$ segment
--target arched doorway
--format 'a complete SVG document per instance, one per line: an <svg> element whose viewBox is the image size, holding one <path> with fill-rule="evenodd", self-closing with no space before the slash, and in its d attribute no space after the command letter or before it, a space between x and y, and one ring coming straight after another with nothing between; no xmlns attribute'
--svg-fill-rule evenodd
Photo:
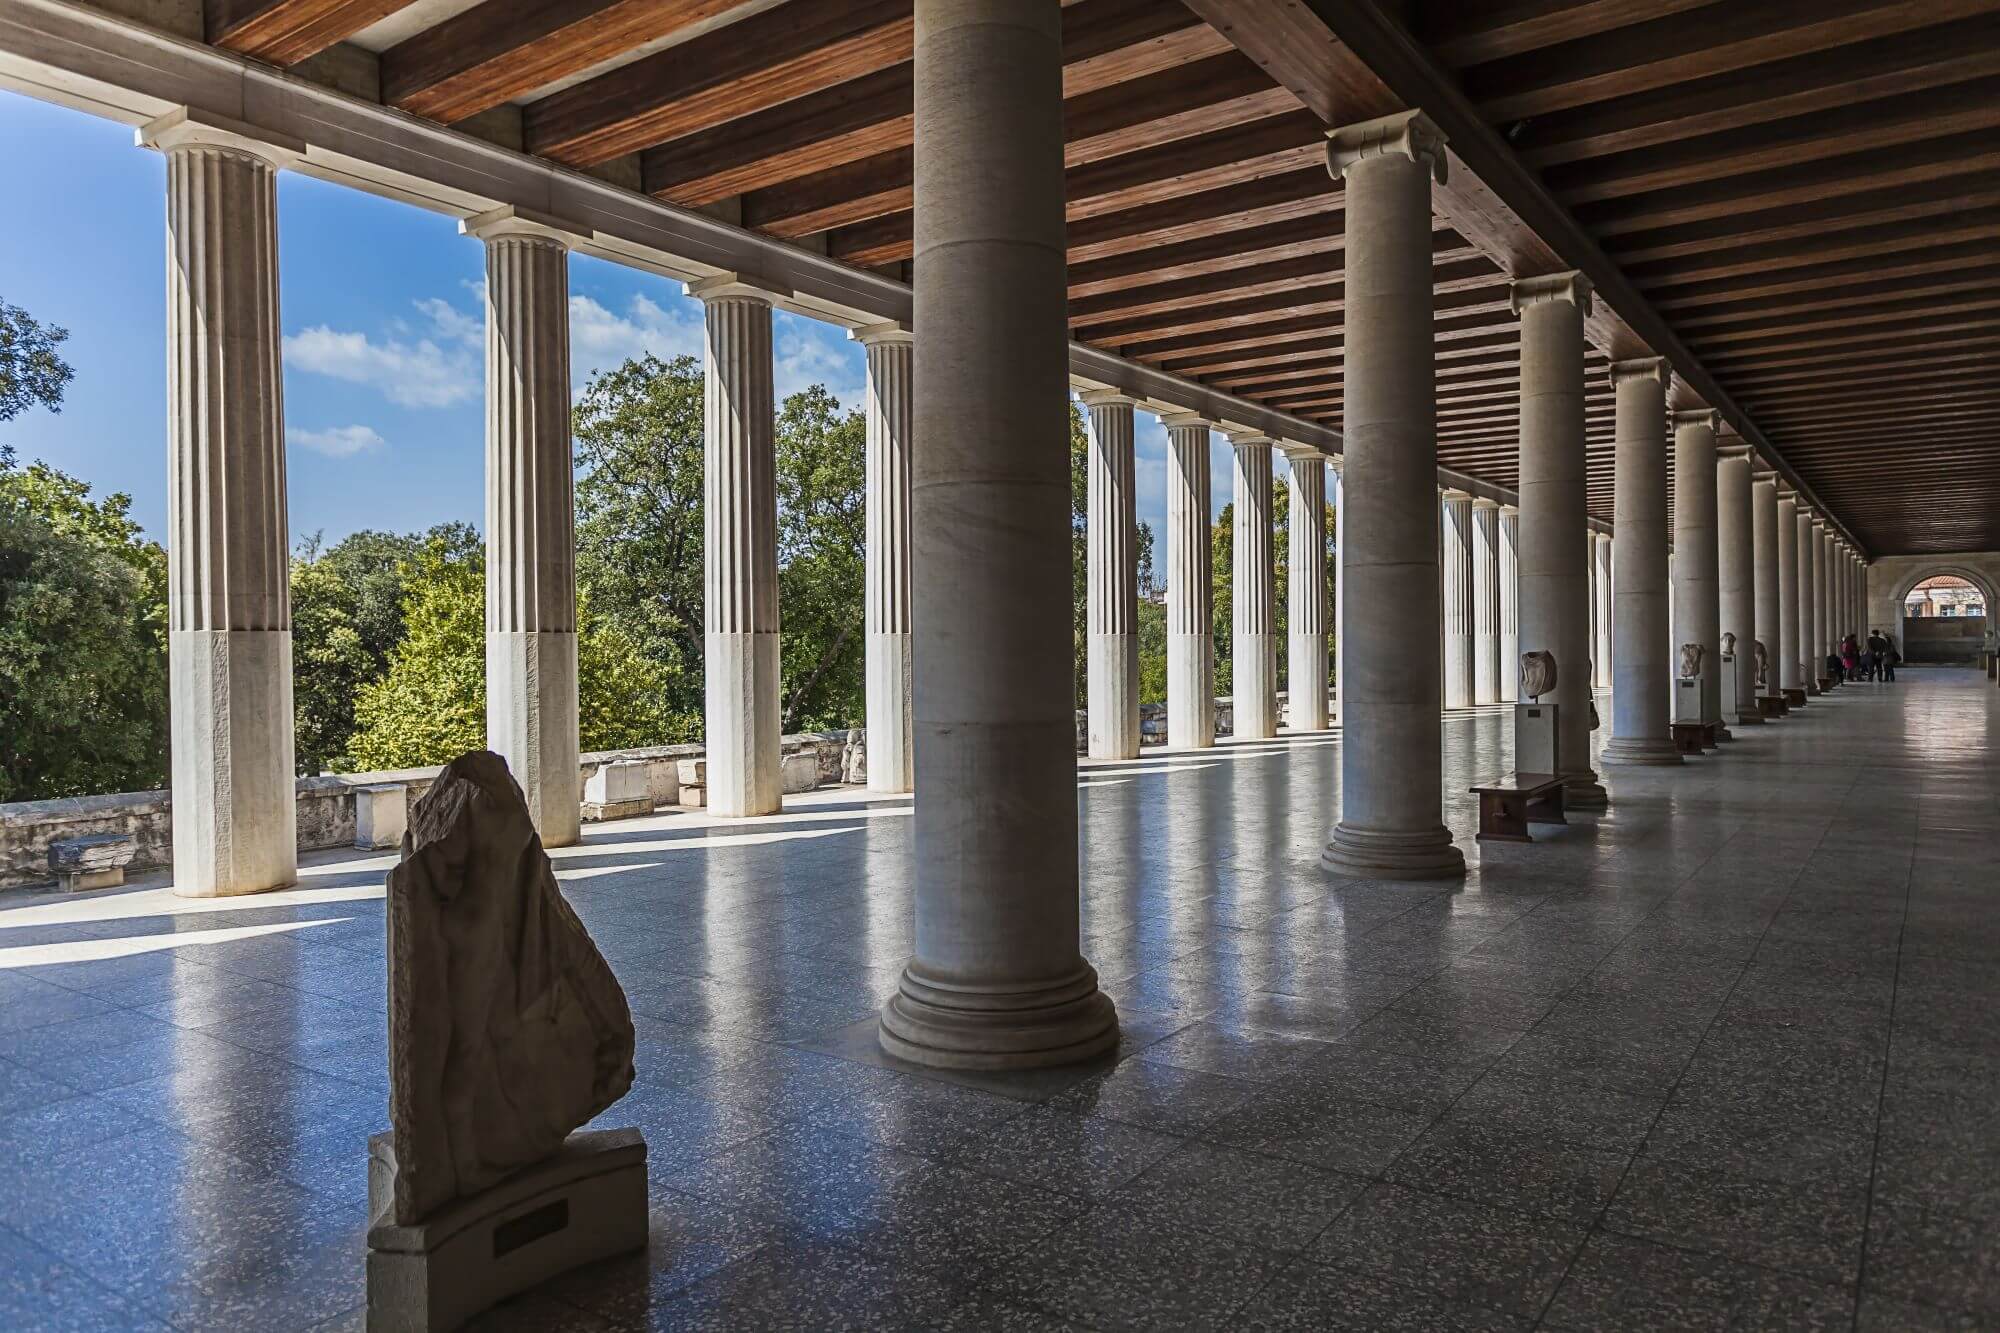
<svg viewBox="0 0 2000 1333"><path fill-rule="evenodd" d="M1898 599L1902 617L1900 645L1904 659L1914 664L1978 666L1990 615L1997 609L1992 606L1991 591L1984 582L1964 572L1946 570L1929 574L1914 581Z"/></svg>

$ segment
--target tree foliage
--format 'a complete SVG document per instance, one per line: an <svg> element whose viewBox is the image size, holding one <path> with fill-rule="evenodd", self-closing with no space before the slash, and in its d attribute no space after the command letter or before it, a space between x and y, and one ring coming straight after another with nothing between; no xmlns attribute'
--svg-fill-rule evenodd
<svg viewBox="0 0 2000 1333"><path fill-rule="evenodd" d="M59 413L64 392L75 374L56 349L68 338L68 330L39 322L24 310L0 298L0 422L8 421L37 404Z"/></svg>
<svg viewBox="0 0 2000 1333"><path fill-rule="evenodd" d="M843 413L836 398L817 384L786 399L777 420L780 586L782 621L783 730L789 732L862 726L865 701L865 420L860 413Z"/></svg>
<svg viewBox="0 0 2000 1333"><path fill-rule="evenodd" d="M10 454L0 457L0 801L30 800L164 786L167 772L166 557L129 516L130 497L118 493L94 501L86 484L42 463L16 470Z"/></svg>

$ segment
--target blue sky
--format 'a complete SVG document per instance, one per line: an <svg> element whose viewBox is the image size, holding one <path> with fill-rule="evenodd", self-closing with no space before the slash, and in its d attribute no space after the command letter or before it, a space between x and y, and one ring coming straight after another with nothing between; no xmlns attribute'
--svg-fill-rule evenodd
<svg viewBox="0 0 2000 1333"><path fill-rule="evenodd" d="M329 543L359 528L419 529L444 520L482 522L482 248L446 217L289 173L279 179L279 226L291 530L295 541L319 531ZM62 351L77 373L60 416L36 410L0 427L0 439L26 460L43 459L105 491L129 492L138 521L165 537L164 163L160 155L134 147L129 128L0 91L0 159L8 163L12 198L0 215L0 297L71 333ZM594 259L573 257L570 272L572 361L576 383L639 352L700 354L701 310L674 282ZM780 312L774 331L779 395L821 382L850 408L861 404L865 357L840 328ZM1165 434L1155 418L1141 412L1137 429L1139 518L1163 535ZM1231 493L1228 446L1217 436L1212 455L1213 503L1218 512Z"/></svg>

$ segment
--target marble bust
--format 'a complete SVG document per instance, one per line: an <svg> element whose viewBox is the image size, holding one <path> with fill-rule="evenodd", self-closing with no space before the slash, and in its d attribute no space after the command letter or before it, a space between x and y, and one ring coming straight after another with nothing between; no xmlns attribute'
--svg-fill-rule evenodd
<svg viewBox="0 0 2000 1333"><path fill-rule="evenodd" d="M1736 634L1729 632L1724 632L1721 636L1721 652L1727 656L1733 656L1736 651Z"/></svg>
<svg viewBox="0 0 2000 1333"><path fill-rule="evenodd" d="M1521 692L1533 701L1555 690L1557 680L1557 664L1553 654L1543 649L1522 654L1521 661Z"/></svg>
<svg viewBox="0 0 2000 1333"><path fill-rule="evenodd" d="M1704 645L1690 642L1682 645L1680 651L1679 676L1684 679L1693 679L1700 675L1705 652Z"/></svg>
<svg viewBox="0 0 2000 1333"><path fill-rule="evenodd" d="M1754 660L1754 681L1760 687L1766 685L1768 668L1767 651L1765 645L1761 640L1754 640L1753 644Z"/></svg>

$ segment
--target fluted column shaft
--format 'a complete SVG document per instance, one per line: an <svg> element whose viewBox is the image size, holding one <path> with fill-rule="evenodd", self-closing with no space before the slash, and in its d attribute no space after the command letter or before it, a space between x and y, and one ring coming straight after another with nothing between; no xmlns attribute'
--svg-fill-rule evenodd
<svg viewBox="0 0 2000 1333"><path fill-rule="evenodd" d="M579 745L566 243L529 221L503 218L473 229L486 245L486 634L488 746L507 759L545 846L568 846L580 837Z"/></svg>
<svg viewBox="0 0 2000 1333"><path fill-rule="evenodd" d="M1272 440L1261 436L1233 437L1232 562L1232 689L1233 735L1240 739L1268 739L1277 733Z"/></svg>
<svg viewBox="0 0 2000 1333"><path fill-rule="evenodd" d="M297 880L291 620L277 249L275 161L249 145L205 136L184 124L141 137L167 157L167 243L169 660L174 893L186 897L240 895L282 887Z"/></svg>
<svg viewBox="0 0 2000 1333"><path fill-rule="evenodd" d="M1718 420L1712 409L1675 413L1673 581L1674 627L1670 645L1676 654L1680 645L1694 643L1703 648L1701 722L1721 723L1720 598L1718 571L1716 432Z"/></svg>
<svg viewBox="0 0 2000 1333"><path fill-rule="evenodd" d="M1438 585L1431 180L1445 169L1442 135L1420 113L1406 112L1331 132L1328 167L1344 179L1346 212L1345 292L1344 459L1339 538L1345 601L1341 614L1342 810L1322 862L1339 874L1412 879L1462 875L1463 858L1442 823L1442 791Z"/></svg>
<svg viewBox="0 0 2000 1333"><path fill-rule="evenodd" d="M1169 438L1167 482L1168 567L1166 596L1168 745L1181 749L1212 746L1215 738L1212 559L1212 525L1210 519L1210 422L1197 418L1175 417L1166 419Z"/></svg>
<svg viewBox="0 0 2000 1333"><path fill-rule="evenodd" d="M1089 755L1094 758L1131 759L1140 753L1139 668L1137 632L1138 549L1135 492L1134 399L1114 393L1094 392L1083 395L1089 413L1087 450L1087 673L1086 698Z"/></svg>
<svg viewBox="0 0 2000 1333"><path fill-rule="evenodd" d="M1334 523L1333 592L1332 617L1329 623L1333 640L1332 706L1334 718L1344 718L1345 665L1344 660L1346 641L1343 630L1347 580L1345 560L1346 547L1345 498L1343 481L1345 460L1344 455L1339 459L1331 459L1325 464L1329 501Z"/></svg>
<svg viewBox="0 0 2000 1333"><path fill-rule="evenodd" d="M1520 639L1522 651L1552 651L1557 661L1558 754L1567 803L1586 809L1603 809L1609 800L1591 768L1589 715L1591 706L1589 567L1577 558L1587 535L1584 409L1584 320L1590 304L1589 283L1576 273L1516 281L1513 300L1521 319L1520 532Z"/></svg>
<svg viewBox="0 0 2000 1333"><path fill-rule="evenodd" d="M1776 664L1780 689L1795 690L1803 688L1799 650L1798 621L1800 583L1797 556L1797 501L1791 494L1782 494L1775 502L1774 544L1776 548L1779 582Z"/></svg>
<svg viewBox="0 0 2000 1333"><path fill-rule="evenodd" d="M1614 560L1610 573L1615 582L1610 606L1613 732L1602 753L1605 763L1678 764L1682 759L1670 735L1672 658L1669 648L1666 392L1672 375L1662 358L1616 362L1611 370L1616 406L1614 477Z"/></svg>
<svg viewBox="0 0 2000 1333"><path fill-rule="evenodd" d="M1500 632L1500 509L1496 502L1483 498L1472 500L1473 702L1476 706L1499 702L1503 668Z"/></svg>
<svg viewBox="0 0 2000 1333"><path fill-rule="evenodd" d="M1591 532L1591 569L1593 624L1593 687L1608 688L1612 685L1612 664L1613 538L1608 534Z"/></svg>
<svg viewBox="0 0 2000 1333"><path fill-rule="evenodd" d="M1502 506L1499 519L1498 570L1499 701L1514 702L1518 701L1520 676L1519 605L1519 510L1513 506Z"/></svg>
<svg viewBox="0 0 2000 1333"><path fill-rule="evenodd" d="M1829 631L1830 619L1828 612L1831 578L1827 560L1828 548L1825 518L1814 518L1812 544L1814 576L1814 592L1812 649L1815 674L1826 672L1825 659L1832 651Z"/></svg>
<svg viewBox="0 0 2000 1333"><path fill-rule="evenodd" d="M1116 1012L1081 955L1076 774L1073 588L1060 0L1056 0L917 0L914 9L914 320L913 531L916 763L923 780L912 827L916 949L881 1017L880 1042L891 1055L942 1068L1024 1068L1091 1059L1117 1044Z"/></svg>
<svg viewBox="0 0 2000 1333"><path fill-rule="evenodd" d="M911 473L914 351L910 334L893 326L861 330L855 335L866 347L867 377L865 481L865 629L866 633L865 702L867 787L873 792L900 793L914 791L911 612Z"/></svg>
<svg viewBox="0 0 2000 1333"><path fill-rule="evenodd" d="M1796 639L1794 657L1798 663L1801 687L1809 694L1817 694L1817 657L1814 646L1814 605L1816 589L1813 553L1815 541L1813 516L1809 508L1800 505L1796 515L1793 535L1798 584L1796 608Z"/></svg>
<svg viewBox="0 0 2000 1333"><path fill-rule="evenodd" d="M1474 619L1472 497L1466 492L1447 491L1441 500L1441 607L1443 622L1443 700L1445 708L1464 708L1472 705L1474 677Z"/></svg>
<svg viewBox="0 0 2000 1333"><path fill-rule="evenodd" d="M1758 693L1765 697L1781 695L1780 637L1782 618L1781 613L1776 478L1772 472L1753 472L1752 509L1755 638L1764 650L1766 672Z"/></svg>
<svg viewBox="0 0 2000 1333"><path fill-rule="evenodd" d="M1717 449L1717 514L1720 635L1734 637L1736 716L1724 720L1733 725L1756 725L1763 720L1756 701L1755 667L1756 609L1756 572L1751 473L1748 446L1734 444Z"/></svg>
<svg viewBox="0 0 2000 1333"><path fill-rule="evenodd" d="M1295 731L1324 730L1328 725L1326 501L1326 464L1321 456L1309 450L1286 450L1290 468L1288 530L1287 622L1288 626L1288 726Z"/></svg>
<svg viewBox="0 0 2000 1333"><path fill-rule="evenodd" d="M781 809L782 708L771 298L768 294L726 276L689 287L705 304L704 407L704 561L706 798L710 814L725 817L763 816Z"/></svg>

